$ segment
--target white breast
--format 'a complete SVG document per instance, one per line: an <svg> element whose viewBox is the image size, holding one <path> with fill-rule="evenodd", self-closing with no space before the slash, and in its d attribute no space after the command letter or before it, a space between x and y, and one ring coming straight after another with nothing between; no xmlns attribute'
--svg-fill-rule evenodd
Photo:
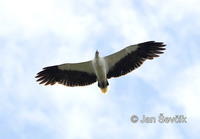
<svg viewBox="0 0 200 139"><path fill-rule="evenodd" d="M107 80L106 79L107 67L108 67L106 62L104 58L99 58L101 57L97 58L96 58L92 61L95 72L99 81Z"/></svg>

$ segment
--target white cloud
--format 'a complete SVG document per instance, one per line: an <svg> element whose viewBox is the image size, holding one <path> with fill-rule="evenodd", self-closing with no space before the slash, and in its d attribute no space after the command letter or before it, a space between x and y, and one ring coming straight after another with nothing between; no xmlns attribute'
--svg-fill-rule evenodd
<svg viewBox="0 0 200 139"><path fill-rule="evenodd" d="M199 73L200 68L199 64L194 65L184 70L176 76L174 80L172 80L171 87L166 93L171 97L168 98L175 99L177 104L180 105L184 105L184 107L189 115L195 118L196 118L200 117L200 115L199 111L196 110L200 103L198 100L200 99L200 96L198 92L200 91L200 85L199 87L200 77L200 71Z"/></svg>

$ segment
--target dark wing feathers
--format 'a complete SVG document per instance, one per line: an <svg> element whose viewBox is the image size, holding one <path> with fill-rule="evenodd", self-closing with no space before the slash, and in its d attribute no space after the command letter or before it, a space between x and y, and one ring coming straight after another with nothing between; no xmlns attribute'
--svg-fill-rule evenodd
<svg viewBox="0 0 200 139"><path fill-rule="evenodd" d="M150 59L150 60L154 58L155 57L159 57L159 54L165 53L162 51L166 49L163 47L167 46L165 45L161 42L149 41L150 42L139 43L141 44L130 46L133 47L137 47L137 49L129 53L117 62L114 66L110 68L107 74L107 78L116 77L118 77L126 74L132 71L142 65L143 63L146 59ZM125 52L125 49L124 50Z"/></svg>
<svg viewBox="0 0 200 139"><path fill-rule="evenodd" d="M96 75L81 71L69 70L62 70L57 67L59 66L50 66L52 67L47 67L43 68L43 71L39 72L36 77L36 78L40 78L36 81L40 81L40 84L50 85L54 85L56 83L62 84L68 86L83 86L91 84L97 81L97 79Z"/></svg>

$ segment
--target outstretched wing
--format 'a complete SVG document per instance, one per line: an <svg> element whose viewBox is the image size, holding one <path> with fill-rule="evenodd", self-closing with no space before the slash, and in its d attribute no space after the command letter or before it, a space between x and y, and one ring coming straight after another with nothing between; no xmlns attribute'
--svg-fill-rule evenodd
<svg viewBox="0 0 200 139"><path fill-rule="evenodd" d="M126 74L132 71L142 65L145 60L148 59L152 60L155 57L159 57L159 54L165 53L162 51L165 50L165 45L161 42L149 41L147 42L142 43L138 44L129 46L125 48L120 51L108 56L104 57L108 65L107 78L116 77L118 77Z"/></svg>
<svg viewBox="0 0 200 139"><path fill-rule="evenodd" d="M40 81L40 84L50 85L54 85L56 83L62 84L68 86L83 86L91 84L97 81L97 78L93 69L92 65L92 61L88 61L88 62L79 63L69 64L65 64L52 66L43 68L43 70L37 74L36 78L40 78L36 81Z"/></svg>

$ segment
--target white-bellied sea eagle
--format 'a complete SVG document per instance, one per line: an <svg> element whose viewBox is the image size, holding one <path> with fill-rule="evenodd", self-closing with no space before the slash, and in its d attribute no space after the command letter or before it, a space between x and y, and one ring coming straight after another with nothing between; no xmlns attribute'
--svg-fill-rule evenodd
<svg viewBox="0 0 200 139"><path fill-rule="evenodd" d="M105 93L107 92L107 88L109 84L107 80L113 77L119 77L128 73L141 66L146 59L152 60L155 57L159 57L159 54L162 54L165 49L166 44L164 46L163 42L147 41L149 42L140 43L135 45L131 45L125 48L120 51L110 55L104 57L100 57L98 51L96 51L94 59L89 61L78 63L68 63L59 65L51 66L43 68L43 70L37 74L36 78L40 78L36 81L40 81L40 84L50 85L54 85L56 83L62 84L66 86L84 86L92 84L98 81L98 85L102 92Z"/></svg>

